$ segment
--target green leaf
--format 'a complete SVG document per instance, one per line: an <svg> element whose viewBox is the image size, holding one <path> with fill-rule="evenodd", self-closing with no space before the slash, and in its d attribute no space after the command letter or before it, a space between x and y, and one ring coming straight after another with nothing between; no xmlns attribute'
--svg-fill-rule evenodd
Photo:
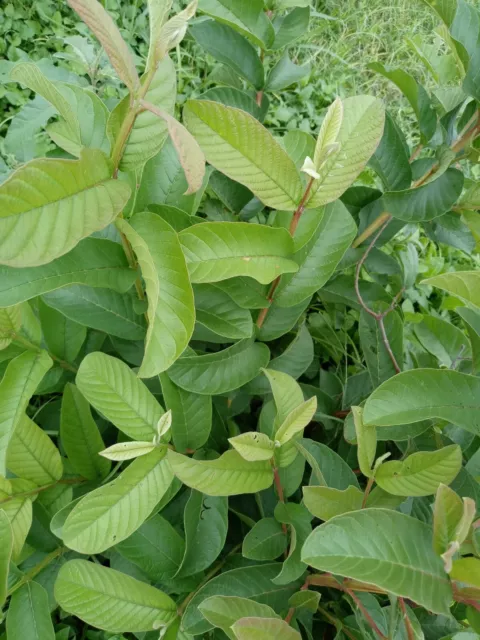
<svg viewBox="0 0 480 640"><path fill-rule="evenodd" d="M435 133L437 124L437 117L432 105L431 100L423 86L416 81L414 77L402 69L389 69L380 63L376 62L369 65L375 72L379 73L394 83L406 97L414 111L416 115L420 129L423 144L428 142Z"/></svg>
<svg viewBox="0 0 480 640"><path fill-rule="evenodd" d="M316 528L308 538L303 548L302 559L316 569L363 581L399 596L405 597L435 613L448 615L452 594L448 578L444 571L441 559L436 556L432 548L430 527L418 520L394 511L382 509L367 509L339 516Z"/></svg>
<svg viewBox="0 0 480 640"><path fill-rule="evenodd" d="M47 305L57 310L70 319L91 328L128 340L142 340L145 335L145 318L136 312L134 304L136 298L130 293L122 295L110 289L102 288L96 288L80 285L73 285L45 294L42 299Z"/></svg>
<svg viewBox="0 0 480 640"><path fill-rule="evenodd" d="M107 108L94 92L71 84L50 81L35 64L27 63L20 63L15 66L11 73L11 79L21 83L37 93L54 106L63 119L47 127L47 132L57 145L74 155L78 157L82 148L87 147L101 149L107 153L109 152L109 144L106 136Z"/></svg>
<svg viewBox="0 0 480 640"><path fill-rule="evenodd" d="M304 543L312 530L310 522L312 518L305 507L299 504L279 502L275 508L274 514L277 521L289 525L290 535L290 543L288 555L283 564L280 573L271 581L275 584L288 584L301 577L305 572L307 568L301 557L301 551Z"/></svg>
<svg viewBox="0 0 480 640"><path fill-rule="evenodd" d="M190 449L196 450L202 447L208 439L212 425L212 402L210 396L197 394L183 389L172 382L166 373L162 373L160 378L164 400L167 409L172 410L172 425L171 429L172 437L176 450L183 451Z"/></svg>
<svg viewBox="0 0 480 640"><path fill-rule="evenodd" d="M413 496L422 496L434 494L441 483L450 484L457 475L462 465L462 455L461 448L457 445L451 445L433 452L423 451L412 454L402 461L389 461L382 463L375 474L375 479L378 485L386 491L394 495Z"/></svg>
<svg viewBox="0 0 480 640"><path fill-rule="evenodd" d="M98 455L105 447L102 437L96 424L92 417L89 404L74 384L67 383L64 390L61 409L60 434L62 445L75 471L80 475L90 480L100 480L106 477L110 470L110 463Z"/></svg>
<svg viewBox="0 0 480 640"><path fill-rule="evenodd" d="M473 374L477 374L480 370L480 316L478 312L465 307L460 307L456 309L456 313L460 316L465 324L468 334L471 346L472 356Z"/></svg>
<svg viewBox="0 0 480 640"><path fill-rule="evenodd" d="M81 239L106 226L116 217L126 204L130 195L130 187L124 182L111 179L110 163L101 151L93 149L84 149L79 160L48 159L42 158L31 161L14 172L0 187L0 207L2 211L0 218L0 263L16 267L26 267L46 264L71 250ZM18 198L17 193L23 193L22 199ZM45 190L46 183L50 186Z"/></svg>
<svg viewBox="0 0 480 640"><path fill-rule="evenodd" d="M3 510L9 519L12 530L13 539L12 558L13 562L17 563L20 559L27 535L32 524L32 500L23 494L35 489L35 486L29 481L23 479L15 478L11 480L0 478L0 494Z"/></svg>
<svg viewBox="0 0 480 640"><path fill-rule="evenodd" d="M226 65L234 72L246 80L257 89L262 89L264 82L264 72L262 63L254 47L239 33L225 24L221 24L213 20L206 20L190 26L190 33L201 47L218 61Z"/></svg>
<svg viewBox="0 0 480 640"><path fill-rule="evenodd" d="M55 640L55 633L50 613L49 606L48 595L45 589L41 585L34 581L30 581L13 594L8 610L6 622L6 627L8 635L13 638L16 637L25 640Z"/></svg>
<svg viewBox="0 0 480 640"><path fill-rule="evenodd" d="M450 488L445 484L441 483L438 487L435 498L433 520L433 545L435 551L439 556L446 552L451 541L455 540L455 533L458 525L462 518L464 507L461 498Z"/></svg>
<svg viewBox="0 0 480 640"><path fill-rule="evenodd" d="M179 233L179 237L186 259L192 282L197 283L215 282L238 276L250 276L263 284L267 284L283 273L291 273L297 271L297 265L287 258L293 251L293 242L291 236L285 230L252 223L232 222L205 222L188 228Z"/></svg>
<svg viewBox="0 0 480 640"><path fill-rule="evenodd" d="M355 511L361 509L363 500L363 492L353 485L343 490L321 486L303 486L303 495L304 503L308 510L316 517L326 521L334 517L351 511Z"/></svg>
<svg viewBox="0 0 480 640"><path fill-rule="evenodd" d="M297 65L291 60L287 51L283 55L271 70L267 79L265 89L271 91L279 91L285 89L295 83L296 83L310 75L311 71L311 67L309 63L301 65Z"/></svg>
<svg viewBox="0 0 480 640"><path fill-rule="evenodd" d="M268 461L249 462L245 460L234 450L229 450L214 460L196 460L168 450L168 460L175 475L186 485L208 495L215 496L227 496L251 493L261 491L271 486L273 481L273 473L272 468Z"/></svg>
<svg viewBox="0 0 480 640"><path fill-rule="evenodd" d="M447 292L453 296L461 300L470 308L476 310L480 310L480 273L476 271L460 271L453 273L446 273L426 279L421 283L437 287Z"/></svg>
<svg viewBox="0 0 480 640"><path fill-rule="evenodd" d="M278 585L272 584L272 580L278 572L279 563L272 563L253 566L244 567L227 571L213 579L198 591L187 607L182 620L182 624L185 631L193 635L202 635L215 626L204 619L199 607L207 598L218 595L227 596L235 596L249 598L256 602L270 606L277 612L285 611L285 601L302 585L298 580L289 585Z"/></svg>
<svg viewBox="0 0 480 640"><path fill-rule="evenodd" d="M324 214L318 224L310 240L298 251L293 255L293 259L299 264L298 272L283 277L275 295L275 303L282 307L290 307L298 304L321 288L330 278L355 237L357 229L353 219L344 205L339 201L326 207Z"/></svg>
<svg viewBox="0 0 480 640"><path fill-rule="evenodd" d="M307 32L310 19L310 7L305 4L302 7L297 1L297 7L284 16L277 16L274 22L275 38L273 44L270 48L276 50L282 49L301 37Z"/></svg>
<svg viewBox="0 0 480 640"><path fill-rule="evenodd" d="M275 434L275 439L282 445L284 445L290 441L294 436L303 431L306 426L310 423L314 416L317 408L317 399L315 395L293 409L286 417L279 427Z"/></svg>
<svg viewBox="0 0 480 640"><path fill-rule="evenodd" d="M274 518L261 518L253 527L244 538L242 548L242 555L246 558L257 560L273 560L277 558L286 550L288 543L288 538L280 523Z"/></svg>
<svg viewBox="0 0 480 640"><path fill-rule="evenodd" d="M249 188L265 205L276 209L295 210L302 196L303 188L300 176L293 162L269 132L253 117L245 112L210 101L200 100L189 100L184 110L184 119L187 127L196 138L205 154L207 161L224 174Z"/></svg>
<svg viewBox="0 0 480 640"><path fill-rule="evenodd" d="M0 383L0 473L5 476L6 470L6 462L8 446L19 423L22 419L29 402L37 387L46 373L52 366L52 360L45 351L36 352L26 351L9 362L8 366Z"/></svg>
<svg viewBox="0 0 480 640"><path fill-rule="evenodd" d="M331 129L336 116L334 111L331 116L332 120L326 118L319 135L314 159L317 171L321 176L313 182L308 203L309 208L317 207L334 201L352 184L364 168L377 147L383 133L385 113L381 100L368 96L356 96L342 101L343 109L343 117L340 124ZM339 144L338 149L331 148L331 144Z"/></svg>
<svg viewBox="0 0 480 640"><path fill-rule="evenodd" d="M435 180L417 188L400 191L393 191L383 194L384 209L395 218L409 222L419 222L431 220L445 214L456 202L462 190L464 178L462 173L456 169L449 169Z"/></svg>
<svg viewBox="0 0 480 640"><path fill-rule="evenodd" d="M438 418L446 420L475 434L480 434L480 421L477 410L480 387L480 378L449 370L418 369L401 373L382 384L367 400L364 410L364 423L381 427L412 423L431 418Z"/></svg>
<svg viewBox="0 0 480 640"><path fill-rule="evenodd" d="M347 489L350 485L359 487L357 478L353 471L344 459L326 445L325 445L306 438L300 440L298 444L307 451L308 455L307 460L314 470L310 480L311 485L318 484L335 488L341 490ZM318 465L318 470L321 472L323 481L318 476L318 472L310 460Z"/></svg>
<svg viewBox="0 0 480 640"><path fill-rule="evenodd" d="M50 353L64 361L70 362L75 360L78 355L87 335L86 327L73 321L54 309L45 304L40 299L38 307L39 316L42 328L43 337Z"/></svg>
<svg viewBox="0 0 480 640"><path fill-rule="evenodd" d="M145 354L139 372L139 376L149 378L169 368L186 348L192 335L195 319L194 300L184 256L177 235L170 225L153 213L146 212L134 215L129 224L123 220L117 220L117 226L130 242L137 257L146 286L148 305L148 327L145 345Z"/></svg>
<svg viewBox="0 0 480 640"><path fill-rule="evenodd" d="M397 373L386 347L379 325L376 319L362 309L360 314L359 329L360 343L374 388ZM392 351L399 366L402 366L404 356L403 341L403 323L399 313L393 310L384 317L383 322L386 334ZM387 309L388 305L382 302L377 304L380 310Z"/></svg>
<svg viewBox="0 0 480 640"><path fill-rule="evenodd" d="M249 599L233 596L226 596L219 595L209 597L202 602L199 607L202 614L207 620L211 624L223 630L230 639L235 640L235 636L231 630L232 625L238 620L245 617L268 618L277 618L279 617L271 607L261 604Z"/></svg>
<svg viewBox="0 0 480 640"><path fill-rule="evenodd" d="M259 617L246 617L237 621L231 626L237 640L275 640L280 637L285 640L301 640L301 636L299 632L292 628L288 623L283 620Z"/></svg>
<svg viewBox="0 0 480 640"><path fill-rule="evenodd" d="M228 527L228 500L223 497L213 497L204 495L197 491L192 490L184 511L185 551L180 567L175 575L175 579L183 578L188 576L195 575L206 569L215 561L222 551L225 543Z"/></svg>
<svg viewBox="0 0 480 640"><path fill-rule="evenodd" d="M151 440L156 434L156 426L164 412L161 406L145 385L124 362L103 353L97 352L86 356L81 363L76 380L78 388L88 401L120 430L130 437L137 440Z"/></svg>
<svg viewBox="0 0 480 640"><path fill-rule="evenodd" d="M353 417L358 448L357 455L360 469L363 475L369 478L374 477L374 473L372 469L376 454L377 445L376 428L372 426L365 425L363 419L363 409L360 407L352 406L351 410Z"/></svg>
<svg viewBox="0 0 480 640"><path fill-rule="evenodd" d="M142 441L129 441L115 444L100 452L101 456L109 460L122 461L133 459L147 454L153 451L156 447L155 443Z"/></svg>
<svg viewBox="0 0 480 640"><path fill-rule="evenodd" d="M147 109L138 114L129 135L121 158L119 167L121 171L129 172L141 168L145 162L160 152L167 137L167 124ZM175 67L168 55L159 64L144 98L148 102L172 115L174 110L176 95L176 80ZM127 96L113 109L108 122L108 134L113 148L113 146L123 123L128 116L129 106L129 96ZM146 80L146 75L140 80L143 84Z"/></svg>
<svg viewBox="0 0 480 640"><path fill-rule="evenodd" d="M226 106L239 109L248 113L261 122L263 121L265 113L261 107L257 105L254 97L245 91L233 87L223 86L219 86L208 90L197 98L199 100L205 100L218 102ZM263 107L264 103L263 101L262 106Z"/></svg>
<svg viewBox="0 0 480 640"><path fill-rule="evenodd" d="M90 554L100 553L127 538L143 523L163 496L172 482L173 474L167 461L165 447L157 449L146 455L136 459L113 481L89 493L79 502L68 516L63 527L63 540L68 547L81 553Z"/></svg>
<svg viewBox="0 0 480 640"><path fill-rule="evenodd" d="M59 452L48 435L29 418L24 414L18 422L8 447L6 463L8 469L18 477L29 480L39 486L51 484L59 480L63 474L63 463Z"/></svg>
<svg viewBox="0 0 480 640"><path fill-rule="evenodd" d="M273 39L274 33L272 26L264 11L264 7L263 0L200 0L198 10L212 17L219 22L228 25L236 31L245 36L262 49L266 49Z"/></svg>
<svg viewBox="0 0 480 640"><path fill-rule="evenodd" d="M7 597L7 593L9 572L9 567L12 554L13 544L13 537L11 525L8 517L4 511L0 509L0 539L2 543L1 545L0 560L0 604L4 604Z"/></svg>
<svg viewBox="0 0 480 640"><path fill-rule="evenodd" d="M263 372L269 381L273 395L277 412L275 419L274 432L278 429L280 425L284 422L290 413L304 402L304 396L299 384L289 375L280 371L269 369L265 369Z"/></svg>
<svg viewBox="0 0 480 640"><path fill-rule="evenodd" d="M220 335L228 338L237 339L248 338L252 336L253 330L253 323L251 315L249 311L240 307L228 294L218 287L206 284L201 285L197 284L194 288L196 315L196 320L209 329Z"/></svg>
<svg viewBox="0 0 480 640"><path fill-rule="evenodd" d="M275 302L271 304L265 321L260 329L257 329L257 339L268 342L276 339L282 336L294 328L297 323L301 321L304 313L311 301L311 298L307 298L300 303L294 306L285 308L278 306Z"/></svg>
<svg viewBox="0 0 480 640"><path fill-rule="evenodd" d="M202 355L188 355L180 358L169 370L168 374L173 382L185 390L203 395L220 395L239 388L254 378L269 361L269 351L266 345L247 339L239 342L219 352Z"/></svg>
<svg viewBox="0 0 480 640"><path fill-rule="evenodd" d="M86 238L79 242L77 246L68 253L44 265L37 267L17 268L5 266L0 266L0 306L5 307L19 303L71 284L81 284L97 287L109 288L122 293L126 292L133 284L137 273L128 267L128 263L121 245L109 240L94 238Z"/></svg>
<svg viewBox="0 0 480 640"><path fill-rule="evenodd" d="M230 443L234 448L244 459L249 461L270 460L272 459L274 454L275 444L267 435L257 432L246 432L228 439Z"/></svg>
<svg viewBox="0 0 480 640"><path fill-rule="evenodd" d="M453 363L460 357L467 357L471 355L469 342L463 331L450 323L433 316L424 316L423 320L420 324L415 324L414 331L416 336L424 348L438 359L440 365L451 368Z"/></svg>
<svg viewBox="0 0 480 640"><path fill-rule="evenodd" d="M85 23L92 31L98 39L108 56L112 65L120 78L132 93L139 87L139 80L133 57L128 47L111 17L103 7L97 0L68 0L69 5L75 10Z"/></svg>
<svg viewBox="0 0 480 640"><path fill-rule="evenodd" d="M185 551L185 543L182 537L166 519L159 515L155 515L144 523L131 535L114 547L122 556L140 568L152 582L160 582L171 579L179 569Z"/></svg>
<svg viewBox="0 0 480 640"><path fill-rule="evenodd" d="M374 170L381 178L384 188L389 191L408 189L412 181L412 170L409 161L409 153L404 134L390 114L386 112L385 126L382 138L369 163Z"/></svg>
<svg viewBox="0 0 480 640"><path fill-rule="evenodd" d="M60 570L55 586L55 597L62 609L95 627L114 633L121 633L157 630L171 623L176 616L176 605L171 598L161 591L122 573L84 560L73 560L66 563Z"/></svg>

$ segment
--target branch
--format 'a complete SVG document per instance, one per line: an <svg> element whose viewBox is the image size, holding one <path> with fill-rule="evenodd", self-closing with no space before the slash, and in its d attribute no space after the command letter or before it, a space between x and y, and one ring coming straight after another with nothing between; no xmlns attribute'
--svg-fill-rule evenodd
<svg viewBox="0 0 480 640"><path fill-rule="evenodd" d="M351 589L345 588L344 590L352 599L358 608L362 613L364 617L370 626L373 630L378 636L382 640L387 640L387 636L380 630L376 623L373 619L370 614L361 601Z"/></svg>
<svg viewBox="0 0 480 640"><path fill-rule="evenodd" d="M12 332L11 335L12 340L24 346L29 349L40 352L45 350L16 332ZM49 351L47 351L49 356L61 367L73 373L77 373L78 369L71 364L59 358Z"/></svg>
<svg viewBox="0 0 480 640"><path fill-rule="evenodd" d="M415 632L408 614L404 600L401 596L399 599L400 608L401 608L405 626L406 631L408 640L415 640Z"/></svg>

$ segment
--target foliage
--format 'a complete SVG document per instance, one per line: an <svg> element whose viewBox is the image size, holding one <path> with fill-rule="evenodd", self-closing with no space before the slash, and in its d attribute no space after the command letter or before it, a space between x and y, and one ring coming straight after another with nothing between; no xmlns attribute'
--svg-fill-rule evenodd
<svg viewBox="0 0 480 640"><path fill-rule="evenodd" d="M281 137L269 124L269 102L285 89L307 80L312 69L292 54L315 11L307 0L195 0L183 8L170 0L151 0L139 19L151 38L130 48L123 20L96 0L68 0L78 16L66 10L57 23L86 35L70 37L71 68L42 63L32 54L7 61L8 84L36 94L12 117L4 142L8 163L0 190L0 595L5 613L0 632L9 640L77 640L306 639L322 637L334 626L340 638L472 638L479 630L480 590L479 488L480 470L480 280L477 249L479 240L480 11L463 0L425 3L441 23L432 40L411 42L430 79L427 88L407 68L390 69L380 59L370 68L400 88L417 120L417 147L378 97L353 95L332 101L315 136L294 127ZM206 91L175 95L186 33L191 51L203 50L206 63L214 67Z"/></svg>

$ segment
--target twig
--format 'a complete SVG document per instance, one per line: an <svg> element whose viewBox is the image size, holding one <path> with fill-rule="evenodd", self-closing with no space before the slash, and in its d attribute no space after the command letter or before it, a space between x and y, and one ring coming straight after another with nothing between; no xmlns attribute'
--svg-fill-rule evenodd
<svg viewBox="0 0 480 640"><path fill-rule="evenodd" d="M390 215L384 222L370 243L356 267L355 280L355 290L358 301L364 311L375 319L379 327L385 348L394 367L396 373L400 373L401 369L396 359L390 344L386 331L384 323L384 319L395 307L403 292L403 289L394 297L392 302L386 310L380 313L373 311L365 302L360 291L360 276L361 270L369 254L373 248L376 242L392 219Z"/></svg>
<svg viewBox="0 0 480 640"><path fill-rule="evenodd" d="M416 159L423 149L423 144L419 144L414 150L411 155L409 159L410 164L411 163Z"/></svg>
<svg viewBox="0 0 480 640"><path fill-rule="evenodd" d="M364 617L373 630L378 636L382 640L387 640L387 636L383 634L361 601L351 589L345 588L345 592L350 596L362 613Z"/></svg>
<svg viewBox="0 0 480 640"><path fill-rule="evenodd" d="M11 595L23 586L30 581L44 569L54 560L58 557L70 550L66 547L60 547L55 550L46 556L39 564L34 567L27 573L14 585L8 590L7 596Z"/></svg>
<svg viewBox="0 0 480 640"><path fill-rule="evenodd" d="M353 248L357 248L359 246L373 234L380 227L385 224L385 222L390 220L392 218L388 212L384 212L377 217L355 240L352 245Z"/></svg>
<svg viewBox="0 0 480 640"><path fill-rule="evenodd" d="M29 349L39 352L44 350L39 346L25 338L21 335L17 333L12 333L11 336L13 341L18 343L24 346ZM61 367L73 373L77 373L78 369L71 364L54 355L52 352L48 351L48 355Z"/></svg>
<svg viewBox="0 0 480 640"><path fill-rule="evenodd" d="M402 613L408 640L415 640L415 633L405 605L404 599L401 596L399 599L399 603Z"/></svg>
<svg viewBox="0 0 480 640"><path fill-rule="evenodd" d="M367 500L370 493L373 485L375 481L374 477L370 477L368 480L364 493L364 494L361 507L362 509L366 507Z"/></svg>
<svg viewBox="0 0 480 640"><path fill-rule="evenodd" d="M274 477L274 482L276 491L280 502L285 503L284 491L282 486L280 476L278 470L278 468L274 466L272 461ZM285 523L282 523L282 529L284 534L287 535L288 533L287 527ZM285 550L285 556L287 553Z"/></svg>
<svg viewBox="0 0 480 640"><path fill-rule="evenodd" d="M289 230L290 234L293 238L300 219L306 207L311 190L315 179L311 178L308 183L302 198L293 215L290 223ZM273 302L275 293L280 283L280 275L273 282L267 295L267 299L270 304ZM266 307L261 310L257 318L256 324L258 328L262 327L267 316L270 307Z"/></svg>
<svg viewBox="0 0 480 640"><path fill-rule="evenodd" d="M13 494L10 496L1 500L0 501L0 505L2 505L18 498L22 498L36 495L41 492L45 491L58 485L58 484L69 485L80 484L86 482L86 479L82 477L76 478L66 478L50 484L38 487L29 491L21 492Z"/></svg>
<svg viewBox="0 0 480 640"><path fill-rule="evenodd" d="M350 640L357 640L355 636L347 629L346 629L341 620L335 617L329 613L326 609L319 605L317 611L333 625L338 631L342 631Z"/></svg>

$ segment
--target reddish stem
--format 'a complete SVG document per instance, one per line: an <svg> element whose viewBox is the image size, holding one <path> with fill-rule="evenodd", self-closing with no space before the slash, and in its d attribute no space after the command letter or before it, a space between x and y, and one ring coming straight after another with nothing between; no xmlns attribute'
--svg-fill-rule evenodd
<svg viewBox="0 0 480 640"><path fill-rule="evenodd" d="M399 604L402 611L404 622L408 640L415 640L415 633L405 605L404 599L401 596L399 599Z"/></svg>
<svg viewBox="0 0 480 640"><path fill-rule="evenodd" d="M387 636L384 635L375 622L361 601L351 589L346 588L345 591L353 600L362 613L368 623L381 640L387 640Z"/></svg>

